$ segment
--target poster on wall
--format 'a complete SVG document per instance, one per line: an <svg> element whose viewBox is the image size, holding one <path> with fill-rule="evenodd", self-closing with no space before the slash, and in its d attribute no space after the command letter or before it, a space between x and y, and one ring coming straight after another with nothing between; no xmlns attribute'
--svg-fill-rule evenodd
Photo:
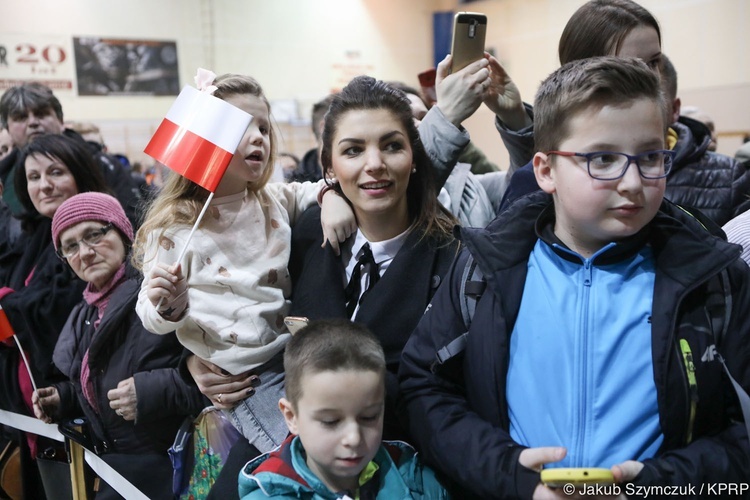
<svg viewBox="0 0 750 500"><path fill-rule="evenodd" d="M88 37L73 37L78 95L84 96L127 95L154 95L159 96L178 95L180 91L176 42L172 41L137 40Z"/></svg>
<svg viewBox="0 0 750 500"><path fill-rule="evenodd" d="M70 38L63 36L28 34L0 34L0 93L8 88L30 81L40 82L48 86L55 92L73 91L74 67Z"/></svg>
<svg viewBox="0 0 750 500"><path fill-rule="evenodd" d="M369 58L363 55L361 51L354 49L349 50L345 50L340 58L331 65L331 83L330 88L332 93L338 92L350 82L355 76L362 75L371 75L376 73L374 64L370 62Z"/></svg>

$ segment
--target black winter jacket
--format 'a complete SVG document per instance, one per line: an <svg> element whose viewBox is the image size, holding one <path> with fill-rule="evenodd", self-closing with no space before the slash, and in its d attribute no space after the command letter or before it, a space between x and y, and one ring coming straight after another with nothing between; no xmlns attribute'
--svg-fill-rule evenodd
<svg viewBox="0 0 750 500"><path fill-rule="evenodd" d="M98 449L108 452L129 454L158 453L164 456L185 416L196 413L204 406L202 396L194 384L190 385L178 374L177 367L183 349L173 332L167 335L152 334L145 329L134 309L141 283L135 278L124 282L114 291L98 329L94 332L93 326L98 314L97 308L82 301L71 313L54 351L54 363L70 380L55 384L62 400L57 418L80 415L80 409L86 415ZM109 406L108 391L117 387L119 382L131 377L135 380L137 404L137 417L135 421L125 421ZM99 413L95 412L83 396L80 381L82 361L87 349L90 351L88 361Z"/></svg>
<svg viewBox="0 0 750 500"><path fill-rule="evenodd" d="M524 286L529 255L538 237L533 228L539 215L552 201L545 193L536 193L516 202L485 229L460 229L461 237L466 246L404 349L400 372L401 395L410 421L411 436L429 464L443 471L466 490L482 498L530 498L539 480L539 474L517 464L523 447L510 438L507 402L505 398L510 337L519 309ZM652 354L663 444L656 457L645 461L645 467L633 483L640 485L678 485L746 481L750 474L748 438L736 397L715 356L703 356L715 343L734 377L746 390L750 389L750 269L738 259L740 247L709 235L702 225L666 200L647 230L657 263L652 318ZM475 258L487 281L487 287L477 304L463 353L442 364L435 364L437 351L465 330L460 306L462 275L469 252ZM715 342L705 308L707 281L715 278L722 269L727 269L731 285L732 306L728 332L721 342ZM697 409L689 442L691 392L678 340L686 338L695 356Z"/></svg>
<svg viewBox="0 0 750 500"><path fill-rule="evenodd" d="M59 378L59 373L52 363L52 354L67 317L81 298L85 283L74 274L68 265L57 257L51 239L51 219L42 217L33 231L23 233L21 241L23 250L16 261L5 256L0 266L9 272L2 284L16 291L0 298L0 304L5 312L14 331L27 353L36 382L44 386ZM0 379L0 408L23 413L29 413L22 403L17 377L17 368L20 361L17 348L11 340L9 345L0 344L0 369L3 375Z"/></svg>
<svg viewBox="0 0 750 500"><path fill-rule="evenodd" d="M711 139L709 130L702 123L687 117L680 117L678 122L672 124L672 128L678 133L678 139L674 149L676 154L673 169L668 176L665 197L675 203L688 208L696 208L721 226L750 207L750 171L747 166L728 156L712 152L707 149Z"/></svg>

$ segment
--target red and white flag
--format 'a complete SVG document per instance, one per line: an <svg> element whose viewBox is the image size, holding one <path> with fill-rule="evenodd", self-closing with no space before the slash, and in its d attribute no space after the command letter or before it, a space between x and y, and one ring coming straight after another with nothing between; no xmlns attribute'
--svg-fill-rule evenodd
<svg viewBox="0 0 750 500"><path fill-rule="evenodd" d="M3 341L12 337L15 333L10 323L4 310L0 306L0 341Z"/></svg>
<svg viewBox="0 0 750 500"><path fill-rule="evenodd" d="M176 172L214 193L253 116L224 101L213 96L208 92L200 91L190 86L185 86L181 92L146 147L144 152Z"/></svg>

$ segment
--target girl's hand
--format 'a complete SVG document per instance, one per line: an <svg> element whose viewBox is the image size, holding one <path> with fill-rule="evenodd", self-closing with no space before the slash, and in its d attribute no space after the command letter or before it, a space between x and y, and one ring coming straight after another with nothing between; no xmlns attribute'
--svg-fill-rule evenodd
<svg viewBox="0 0 750 500"><path fill-rule="evenodd" d="M485 53L485 57L489 62L490 75L489 79L490 83L483 101L509 129L517 131L533 123L526 112L519 90L508 74L495 57Z"/></svg>
<svg viewBox="0 0 750 500"><path fill-rule="evenodd" d="M170 266L160 263L153 267L148 276L147 291L147 296L151 302L165 319L172 321L179 319L187 308L188 304L187 287L187 281L181 271L181 264L177 263Z"/></svg>
<svg viewBox="0 0 750 500"><path fill-rule="evenodd" d="M335 254L340 256L340 248L339 243L344 241L357 230L357 223L355 215L351 207L346 200L333 190L329 189L323 195L321 206L321 225L323 230L324 238L321 247L325 247L326 242L330 242Z"/></svg>
<svg viewBox="0 0 750 500"><path fill-rule="evenodd" d="M223 409L231 409L238 402L245 399L254 393L254 388L262 382L257 375L247 372L237 375L232 375L214 364L192 355L187 360L187 366L200 391L209 399L216 408Z"/></svg>
<svg viewBox="0 0 750 500"><path fill-rule="evenodd" d="M51 386L49 387L41 388L32 393L32 404L35 417L44 422L49 424L54 422L51 416L56 412L60 404L60 398L56 387Z"/></svg>
<svg viewBox="0 0 750 500"><path fill-rule="evenodd" d="M107 392L107 397L110 401L110 407L115 410L115 413L127 421L132 421L136 420L137 414L137 398L134 377L119 381L117 388Z"/></svg>

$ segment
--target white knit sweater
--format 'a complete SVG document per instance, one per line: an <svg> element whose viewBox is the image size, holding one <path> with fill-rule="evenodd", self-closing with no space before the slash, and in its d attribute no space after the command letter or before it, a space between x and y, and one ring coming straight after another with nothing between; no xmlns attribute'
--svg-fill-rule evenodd
<svg viewBox="0 0 750 500"><path fill-rule="evenodd" d="M136 310L148 330L161 335L175 330L179 341L196 355L215 364L233 374L238 374L267 362L284 347L290 336L282 321L288 310L291 287L288 264L290 254L291 226L300 213L314 203L322 183L316 183L271 183L257 193L249 191L212 200L199 229L193 234L182 262L182 269L188 281L188 310L177 322L171 322L163 319L146 295L147 278L143 281ZM175 226L149 235L143 271L146 278L156 263L174 264L184 246L191 227Z"/></svg>

